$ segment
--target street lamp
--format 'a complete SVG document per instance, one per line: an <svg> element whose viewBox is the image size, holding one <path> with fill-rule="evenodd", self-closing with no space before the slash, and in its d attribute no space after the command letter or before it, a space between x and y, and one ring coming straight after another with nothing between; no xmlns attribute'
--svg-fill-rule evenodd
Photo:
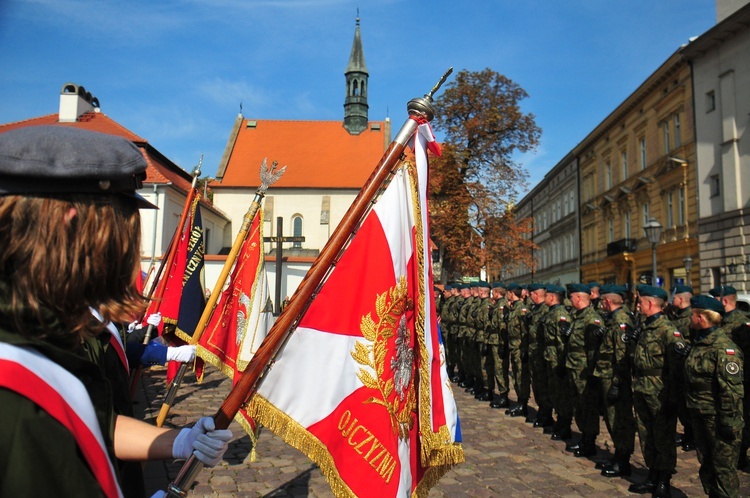
<svg viewBox="0 0 750 498"><path fill-rule="evenodd" d="M657 269L656 248L656 244L659 242L662 229L662 225L652 217L647 224L643 226L643 229L646 237L652 245L652 285L657 286Z"/></svg>
<svg viewBox="0 0 750 498"><path fill-rule="evenodd" d="M683 260L684 267L686 271L687 281L687 285L691 287L691 272L693 265L693 260L688 254Z"/></svg>

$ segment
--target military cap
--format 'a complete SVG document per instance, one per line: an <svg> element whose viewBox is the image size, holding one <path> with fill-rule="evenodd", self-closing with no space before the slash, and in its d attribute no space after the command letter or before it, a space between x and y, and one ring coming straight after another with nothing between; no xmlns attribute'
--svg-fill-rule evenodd
<svg viewBox="0 0 750 498"><path fill-rule="evenodd" d="M485 281L481 281L477 282L477 287L484 288L489 288L491 287L489 283Z"/></svg>
<svg viewBox="0 0 750 498"><path fill-rule="evenodd" d="M699 295L697 296L693 296L690 301L691 307L694 309L710 310L719 313L723 315L725 311L724 307L720 301L712 297L704 295Z"/></svg>
<svg viewBox="0 0 750 498"><path fill-rule="evenodd" d="M560 294L565 294L566 291L564 287L563 287L559 285L549 284L545 286L545 288L547 292Z"/></svg>
<svg viewBox="0 0 750 498"><path fill-rule="evenodd" d="M503 282L493 282L491 285L492 288L500 288L505 289L506 287L505 283Z"/></svg>
<svg viewBox="0 0 750 498"><path fill-rule="evenodd" d="M717 297L736 294L736 290L734 287L727 285L719 286L712 288L709 292L712 296Z"/></svg>
<svg viewBox="0 0 750 498"><path fill-rule="evenodd" d="M506 288L509 291L516 291L521 289L521 287L519 284L515 283L511 283L507 285Z"/></svg>
<svg viewBox="0 0 750 498"><path fill-rule="evenodd" d="M611 294L617 294L623 296L627 294L627 287L623 285L605 284L600 287L600 295Z"/></svg>
<svg viewBox="0 0 750 498"><path fill-rule="evenodd" d="M567 285L567 293L574 293L579 292L583 293L590 294L590 287L588 284L578 283L571 283Z"/></svg>
<svg viewBox="0 0 750 498"><path fill-rule="evenodd" d="M595 281L591 281L590 283L589 281L587 285L591 288L601 288L600 284L599 283Z"/></svg>
<svg viewBox="0 0 750 498"><path fill-rule="evenodd" d="M641 284L636 287L637 292L642 296L647 297L655 297L666 301L669 297L667 293L664 289L649 285Z"/></svg>
<svg viewBox="0 0 750 498"><path fill-rule="evenodd" d="M687 293L693 294L693 289L691 286L683 285L676 285L673 289L674 294L678 294Z"/></svg>
<svg viewBox="0 0 750 498"><path fill-rule="evenodd" d="M528 284L527 288L529 292L535 291L541 289L546 290L546 288L544 284L538 283L530 283L532 284Z"/></svg>
<svg viewBox="0 0 750 498"><path fill-rule="evenodd" d="M443 289L444 291L448 291L452 290L453 286L449 284L446 284Z"/></svg>
<svg viewBox="0 0 750 498"><path fill-rule="evenodd" d="M146 176L147 164L140 149L129 140L122 137L64 126L28 126L0 134L0 195L12 195L78 193L110 195L115 194L127 196L136 200L140 208L157 208L136 193Z"/></svg>

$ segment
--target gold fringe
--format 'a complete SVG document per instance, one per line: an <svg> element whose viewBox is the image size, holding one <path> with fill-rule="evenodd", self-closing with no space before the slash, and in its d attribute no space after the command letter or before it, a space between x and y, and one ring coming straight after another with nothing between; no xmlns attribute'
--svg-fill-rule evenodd
<svg viewBox="0 0 750 498"><path fill-rule="evenodd" d="M251 441L252 445L251 451L249 457L250 462L257 462L257 452L256 450L258 438L258 430L256 427L255 431L245 418L239 412L235 415L234 419L245 431L248 435ZM257 421L255 426L260 427L257 425Z"/></svg>
<svg viewBox="0 0 750 498"><path fill-rule="evenodd" d="M256 393L247 404L246 409L249 415L258 423L266 427L279 436L287 443L302 452L318 465L336 497L357 498L349 487L342 479L326 446L297 422L276 407L263 397Z"/></svg>

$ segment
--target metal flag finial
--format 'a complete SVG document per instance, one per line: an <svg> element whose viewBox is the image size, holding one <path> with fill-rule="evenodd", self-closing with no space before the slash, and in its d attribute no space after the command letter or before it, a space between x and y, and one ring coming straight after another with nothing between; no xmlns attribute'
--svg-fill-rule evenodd
<svg viewBox="0 0 750 498"><path fill-rule="evenodd" d="M415 98L409 101L407 105L407 109L410 115L420 115L430 121L435 117L435 111L432 105L433 100L433 96L446 80L453 70L451 66L444 74L434 87L422 98Z"/></svg>
<svg viewBox="0 0 750 498"><path fill-rule="evenodd" d="M267 158L264 158L260 168L260 173L261 185L258 189L257 193L264 193L268 188L272 184L279 180L284 173L287 166L285 166L277 170L278 165L278 161L274 161L270 167L267 166Z"/></svg>

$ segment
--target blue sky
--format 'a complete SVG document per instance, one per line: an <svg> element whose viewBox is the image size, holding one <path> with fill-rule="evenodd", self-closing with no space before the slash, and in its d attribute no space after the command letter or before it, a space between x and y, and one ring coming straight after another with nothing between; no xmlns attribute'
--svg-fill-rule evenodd
<svg viewBox="0 0 750 498"><path fill-rule="evenodd" d="M359 8L363 45L369 74L369 118L375 121L390 117L396 129L405 121L407 100L427 93L448 67L477 71L488 67L511 78L530 94L522 108L534 114L543 134L538 150L521 158L528 171L531 188L674 51L715 24L714 0L527 0L521 1L417 0L126 0L0 0L0 124L58 112L59 92L65 82L79 83L99 99L103 113L146 139L161 152L189 172L204 153L203 175L214 175L241 102L247 119L343 120L344 78Z"/></svg>

